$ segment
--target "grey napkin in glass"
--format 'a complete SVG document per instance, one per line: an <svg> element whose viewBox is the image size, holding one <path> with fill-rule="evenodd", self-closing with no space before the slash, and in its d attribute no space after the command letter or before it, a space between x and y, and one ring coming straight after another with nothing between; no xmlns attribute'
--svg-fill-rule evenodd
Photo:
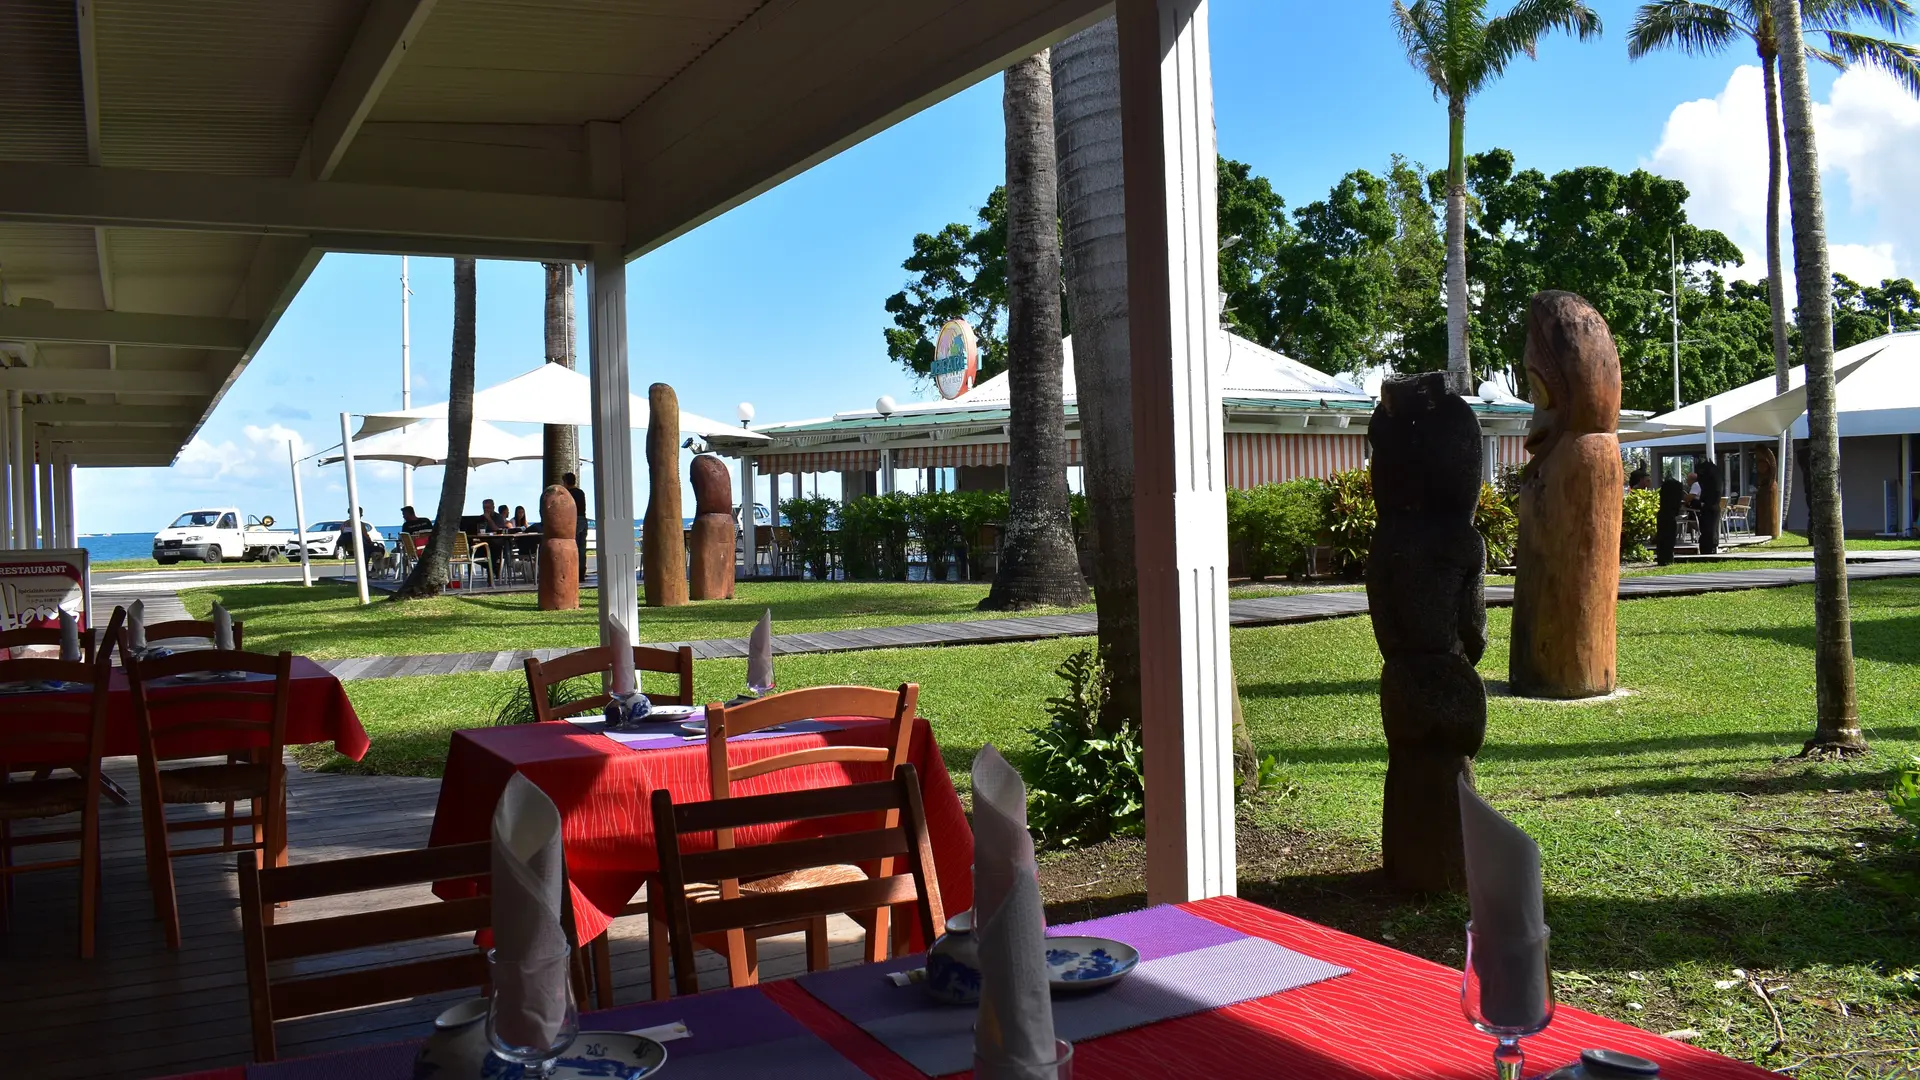
<svg viewBox="0 0 1920 1080"><path fill-rule="evenodd" d="M1476 948L1473 964L1482 986L1482 1009L1488 1021L1517 1028L1533 1025L1543 1016L1548 999L1545 925L1540 852L1535 840L1479 797L1463 776L1458 781L1468 891Z"/></svg>
<svg viewBox="0 0 1920 1080"><path fill-rule="evenodd" d="M77 625L77 620L73 613L62 607L58 611L59 627L59 638L60 660L67 662L78 662L82 660L82 655Z"/></svg>
<svg viewBox="0 0 1920 1080"><path fill-rule="evenodd" d="M747 680L749 688L770 688L775 685L772 658L771 608L764 610L762 618L751 632L748 648L748 673Z"/></svg>
<svg viewBox="0 0 1920 1080"><path fill-rule="evenodd" d="M1026 825L1026 786L1017 772L991 744L983 747L972 763L975 846L975 934L979 941L982 990L974 1039L976 1052L982 1060L982 1080L1006 1080L1039 1074L1037 1067L1056 1059L1054 1022L1046 963L1045 919L1039 891L1033 841ZM1009 1063L988 1076L986 1061Z"/></svg>

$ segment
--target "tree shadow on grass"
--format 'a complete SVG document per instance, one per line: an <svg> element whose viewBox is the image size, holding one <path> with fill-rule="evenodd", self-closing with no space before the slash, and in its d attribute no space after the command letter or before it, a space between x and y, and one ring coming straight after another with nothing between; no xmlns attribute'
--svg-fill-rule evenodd
<svg viewBox="0 0 1920 1080"><path fill-rule="evenodd" d="M1623 737L1619 739L1517 744L1489 744L1478 757L1483 761L1545 761L1584 758L1611 758L1623 754L1656 754L1702 750L1731 750L1766 745L1799 747L1804 741L1809 729L1781 730L1664 737ZM1385 762L1387 753L1385 742L1332 745L1282 745L1274 747L1287 761L1299 764ZM1920 739L1920 727L1910 726L1881 726L1875 730L1885 738Z"/></svg>
<svg viewBox="0 0 1920 1080"><path fill-rule="evenodd" d="M1379 682L1377 678L1342 680L1303 680L1280 682L1242 683L1239 688L1242 699L1278 699L1378 694Z"/></svg>
<svg viewBox="0 0 1920 1080"><path fill-rule="evenodd" d="M1891 767L1882 770L1837 773L1809 768L1790 775L1746 776L1676 776L1625 783L1575 788L1551 797L1556 799L1603 798L1621 795L1658 796L1692 794L1721 794L1759 796L1828 792L1885 791L1891 786L1898 770Z"/></svg>

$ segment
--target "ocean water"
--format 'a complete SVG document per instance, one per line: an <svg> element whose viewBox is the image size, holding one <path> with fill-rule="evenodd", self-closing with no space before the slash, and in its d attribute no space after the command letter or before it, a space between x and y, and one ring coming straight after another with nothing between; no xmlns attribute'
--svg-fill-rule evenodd
<svg viewBox="0 0 1920 1080"><path fill-rule="evenodd" d="M79 544L89 552L90 560L96 562L112 560L146 559L151 557L154 531L88 535L79 536ZM377 526L373 527L384 536L391 537L399 532L398 526Z"/></svg>

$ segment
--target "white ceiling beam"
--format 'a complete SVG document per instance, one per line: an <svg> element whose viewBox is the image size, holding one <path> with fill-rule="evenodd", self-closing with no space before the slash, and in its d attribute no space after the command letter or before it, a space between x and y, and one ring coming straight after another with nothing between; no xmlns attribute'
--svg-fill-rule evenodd
<svg viewBox="0 0 1920 1080"><path fill-rule="evenodd" d="M91 404L67 402L55 404L29 404L25 406L26 417L31 422L53 426L86 426L167 427L190 428L199 420L203 410L190 406Z"/></svg>
<svg viewBox="0 0 1920 1080"><path fill-rule="evenodd" d="M75 369L41 366L28 368L18 367L0 369L0 388L27 392L87 394L143 394L169 396L205 397L219 390L218 378L205 372L116 369Z"/></svg>
<svg viewBox="0 0 1920 1080"><path fill-rule="evenodd" d="M178 455L178 451L145 453L119 453L115 452L89 453L82 448L75 448L69 455L76 467L91 468L163 468L171 466Z"/></svg>
<svg viewBox="0 0 1920 1080"><path fill-rule="evenodd" d="M591 245L544 242L465 240L425 237L403 237L363 234L315 233L310 238L315 248L328 252L367 254L399 254L428 257L469 257L479 259L515 261L585 263L591 261Z"/></svg>
<svg viewBox="0 0 1920 1080"><path fill-rule="evenodd" d="M231 351L244 350L252 329L245 320L181 315L69 309L37 306L0 307L0 339L40 342L146 346Z"/></svg>
<svg viewBox="0 0 1920 1080"><path fill-rule="evenodd" d="M941 3L877 3L872 0L811 0L807 3L766 4L622 120L627 202L630 209L627 248L630 258L659 246L870 136L1110 14L1111 4L1095 0L952 0ZM802 73L783 81L783 95L766 93L768 72Z"/></svg>
<svg viewBox="0 0 1920 1080"><path fill-rule="evenodd" d="M625 203L615 200L402 187L148 170L94 168L0 161L0 220L62 224L282 234L337 233L583 244L617 242L625 233Z"/></svg>
<svg viewBox="0 0 1920 1080"><path fill-rule="evenodd" d="M315 114L304 155L311 178L318 181L330 180L354 139L433 8L435 0L376 0L368 6L353 40Z"/></svg>
<svg viewBox="0 0 1920 1080"><path fill-rule="evenodd" d="M75 0L76 22L88 164L96 167L102 165L97 57L95 45L94 0Z"/></svg>

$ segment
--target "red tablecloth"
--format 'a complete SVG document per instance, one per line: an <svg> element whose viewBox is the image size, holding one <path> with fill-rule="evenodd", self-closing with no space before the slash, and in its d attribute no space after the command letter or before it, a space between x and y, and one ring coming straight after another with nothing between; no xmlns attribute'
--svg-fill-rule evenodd
<svg viewBox="0 0 1920 1080"><path fill-rule="evenodd" d="M706 745L700 742L658 749L634 749L561 720L556 722L457 731L453 734L429 844L442 845L487 839L495 804L512 775L520 772L554 800L562 816L564 842L579 940L596 938L658 867L650 810L651 792L664 787L680 802L710 798ZM951 913L971 906L972 833L928 724L923 717L915 721L908 758L918 771L943 907ZM885 721L839 718L837 730L730 742L729 759L736 765L807 747L841 744L877 745L883 741ZM733 785L734 795L762 794L884 779L886 770L879 764L822 763L777 771ZM742 844L818 835L818 824L739 831ZM455 888L442 885L443 897Z"/></svg>
<svg viewBox="0 0 1920 1080"><path fill-rule="evenodd" d="M1192 1077L1272 1078L1278 1080L1485 1080L1492 1075L1492 1039L1475 1032L1461 1016L1460 972L1231 897L1181 905L1191 912L1317 958L1353 968L1350 974L1246 1003L1090 1040L1075 1047L1073 1066L1077 1080L1162 1080ZM1579 1010L1562 1007L1547 1031L1524 1041L1531 1077L1577 1059L1581 1049L1606 1046L1657 1060L1666 1080L1760 1080L1774 1073ZM763 984L759 989L875 1080L926 1080L920 1072L790 980ZM235 1067L176 1080L245 1080L245 1069ZM662 1001L639 1024L671 1020L676 1005ZM341 1075L351 1075L352 1054L340 1055ZM633 1021L631 1005L619 1019ZM595 1021L589 1013L582 1024L590 1029Z"/></svg>
<svg viewBox="0 0 1920 1080"><path fill-rule="evenodd" d="M356 761L365 756L370 742L338 678L311 660L297 655L292 661L286 744L291 745L332 742L338 752ZM139 751L132 694L124 671L116 668L112 673L108 725L104 756L135 756ZM205 731L190 739L174 740L180 757L210 756L242 748L231 732ZM77 695L27 694L0 699L0 705L32 716L34 702ZM221 690L272 692L270 678L220 684ZM191 691L184 687L150 687L152 698L161 699L170 693ZM37 759L14 759L14 766L37 764Z"/></svg>

